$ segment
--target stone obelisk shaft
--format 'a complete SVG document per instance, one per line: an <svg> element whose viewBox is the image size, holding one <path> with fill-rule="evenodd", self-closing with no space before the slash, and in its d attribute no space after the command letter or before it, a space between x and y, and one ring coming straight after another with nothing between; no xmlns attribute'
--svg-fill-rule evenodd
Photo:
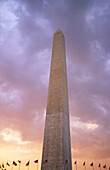
<svg viewBox="0 0 110 170"><path fill-rule="evenodd" d="M54 33L53 44L52 54L51 65L50 76L48 94L47 105L46 114L46 118L44 136L43 150L42 157L42 161L41 170L70 170L72 169L71 164L71 153L70 134L69 115L68 102L68 98L67 77L66 63L65 46L65 39L63 34L61 30L59 28L55 34Z"/></svg>

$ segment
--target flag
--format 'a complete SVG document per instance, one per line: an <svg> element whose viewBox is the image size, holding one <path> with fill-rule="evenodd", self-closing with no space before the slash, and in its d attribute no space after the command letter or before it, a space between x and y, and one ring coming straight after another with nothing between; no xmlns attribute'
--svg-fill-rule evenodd
<svg viewBox="0 0 110 170"><path fill-rule="evenodd" d="M89 165L92 166L93 166L93 162Z"/></svg>
<svg viewBox="0 0 110 170"><path fill-rule="evenodd" d="M26 166L29 166L30 161L29 160L26 164Z"/></svg>
<svg viewBox="0 0 110 170"><path fill-rule="evenodd" d="M67 159L65 162L65 165L67 165L68 161Z"/></svg>
<svg viewBox="0 0 110 170"><path fill-rule="evenodd" d="M48 162L48 160L44 160L44 164Z"/></svg>
<svg viewBox="0 0 110 170"><path fill-rule="evenodd" d="M99 163L98 167L101 167L101 164Z"/></svg>
<svg viewBox="0 0 110 170"><path fill-rule="evenodd" d="M102 167L105 168L106 168L106 164Z"/></svg>
<svg viewBox="0 0 110 170"><path fill-rule="evenodd" d="M10 166L10 165L7 161L7 165Z"/></svg>
<svg viewBox="0 0 110 170"><path fill-rule="evenodd" d="M13 165L17 166L17 164L14 160L13 163Z"/></svg>
<svg viewBox="0 0 110 170"><path fill-rule="evenodd" d="M21 160L18 160L19 163L21 163Z"/></svg>
<svg viewBox="0 0 110 170"><path fill-rule="evenodd" d="M85 166L85 162L84 161L83 166Z"/></svg>
<svg viewBox="0 0 110 170"><path fill-rule="evenodd" d="M34 163L38 163L38 160L35 160Z"/></svg>
<svg viewBox="0 0 110 170"><path fill-rule="evenodd" d="M4 168L4 163L2 163L2 167Z"/></svg>
<svg viewBox="0 0 110 170"><path fill-rule="evenodd" d="M77 164L77 161L75 161L74 164Z"/></svg>

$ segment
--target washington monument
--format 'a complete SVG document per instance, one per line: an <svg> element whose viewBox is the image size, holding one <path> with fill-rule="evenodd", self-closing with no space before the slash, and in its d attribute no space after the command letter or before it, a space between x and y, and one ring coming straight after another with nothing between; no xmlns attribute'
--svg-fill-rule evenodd
<svg viewBox="0 0 110 170"><path fill-rule="evenodd" d="M50 74L49 85L47 102L46 115L45 127L44 134L43 148L42 159L41 170L72 170L71 161L71 152L70 131L69 116L68 97L67 76L66 64L65 43L65 39L63 34L61 30L59 29L54 33L53 44Z"/></svg>

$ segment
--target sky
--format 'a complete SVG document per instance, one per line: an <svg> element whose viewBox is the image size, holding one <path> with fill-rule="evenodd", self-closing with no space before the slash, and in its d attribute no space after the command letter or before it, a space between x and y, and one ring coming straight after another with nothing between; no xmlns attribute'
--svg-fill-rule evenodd
<svg viewBox="0 0 110 170"><path fill-rule="evenodd" d="M37 159L41 162L43 140L44 126L45 120L50 68L53 37L53 35L59 27L65 36L67 63L68 84L69 98L70 123L71 135L71 145L73 169L75 168L74 161L77 160L79 169L82 170L85 168L81 164L86 161L88 170L93 169L88 165L93 161L95 165L95 169L97 169L98 163L110 165L110 37L110 0L35 0L0 0L0 162L13 161L22 160L21 169L26 169L25 164L29 159L32 163L30 166L32 170L36 169L36 165L32 162Z"/></svg>

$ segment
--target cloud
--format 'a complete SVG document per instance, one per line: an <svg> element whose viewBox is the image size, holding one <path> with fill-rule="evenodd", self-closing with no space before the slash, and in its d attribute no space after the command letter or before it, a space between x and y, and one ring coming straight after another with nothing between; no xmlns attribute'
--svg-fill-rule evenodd
<svg viewBox="0 0 110 170"><path fill-rule="evenodd" d="M89 158L110 158L110 150L109 146L110 136L110 114L109 112L110 108L109 104L110 98L110 71L109 67L110 63L110 42L109 38L110 31L109 27L110 27L109 19L110 15L110 4L109 0L105 1L91 0L68 0L70 1L63 0L59 1L57 0L53 1L47 0L37 1L33 0L15 1L17 0L5 1L1 0L0 3L1 7L0 14L1 19L0 22L1 35L0 42L0 117L1 131L4 132L3 129L11 129L11 125L14 127L14 131L19 133L17 140L28 141L42 141L45 116L44 115L45 111L49 78L49 73L51 54L53 33L60 27L64 33L66 42L68 77L70 110L71 120L72 147L77 147L79 157L83 158L85 152L85 157ZM11 130L7 134L12 135ZM19 135L22 134L22 139Z"/></svg>
<svg viewBox="0 0 110 170"><path fill-rule="evenodd" d="M7 129L4 129L1 133L1 135L4 141L9 142L14 142L19 145L23 145L31 143L30 141L22 141L21 134L17 131L15 131L11 129L5 128Z"/></svg>
<svg viewBox="0 0 110 170"><path fill-rule="evenodd" d="M80 128L86 130L91 130L89 131L94 130L99 127L98 126L98 125L94 123L85 123L80 121L76 118L72 118L71 121L71 129L72 127L74 131L75 128Z"/></svg>

